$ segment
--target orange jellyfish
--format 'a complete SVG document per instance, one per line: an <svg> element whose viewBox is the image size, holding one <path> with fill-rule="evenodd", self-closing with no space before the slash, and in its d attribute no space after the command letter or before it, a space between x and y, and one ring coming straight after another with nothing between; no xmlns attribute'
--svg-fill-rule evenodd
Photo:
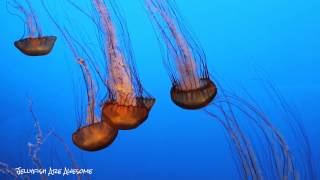
<svg viewBox="0 0 320 180"><path fill-rule="evenodd" d="M42 31L40 27L38 22L38 18L35 13L33 9L29 0L25 0L26 3L29 9L29 11L21 4L16 0L13 0L13 4L12 6L25 16L25 22L28 32L28 37L24 38L21 39L14 42L14 46L18 49L23 53L30 56L41 56L49 54L54 46L56 40L56 36L42 36Z"/></svg>
<svg viewBox="0 0 320 180"><path fill-rule="evenodd" d="M216 86L210 78L207 67L205 56L199 46L183 26L177 15L172 2L160 0L144 0L150 13L151 18L160 31L160 34L168 50L168 55L166 55L165 66L166 66L173 85L170 92L172 101L177 105L185 109L197 109L205 107L213 100L217 93L217 89Z"/></svg>
<svg viewBox="0 0 320 180"><path fill-rule="evenodd" d="M84 60L80 58L77 58L80 66L82 70L86 83L87 95L88 101L88 105L87 120L85 125L79 127L72 135L72 139L74 144L80 148L84 150L91 151L97 151L105 148L111 144L115 139L118 133L118 130L112 127L104 121L100 120L95 114L95 90L92 78L88 67Z"/></svg>
<svg viewBox="0 0 320 180"><path fill-rule="evenodd" d="M112 16L106 4L103 0L92 0L97 14L99 24L98 25L104 36L103 48L107 61L106 59L107 78L106 85L109 91L109 95L102 109L105 119L112 127L123 130L133 129L137 127L141 124L148 118L149 112L156 100L146 93L142 86L133 61L131 49L130 47L128 34L125 30L124 23L119 18L120 17L115 7L111 5L114 15ZM123 41L119 41L117 38L117 30L121 31L121 36L125 36ZM119 29L116 29L113 19L118 18L120 25ZM121 43L125 44L122 48ZM108 3L116 3L111 1Z"/></svg>
<svg viewBox="0 0 320 180"><path fill-rule="evenodd" d="M118 130L110 126L107 122L103 121L104 117L100 118L96 113L96 86L90 71L90 67L85 60L92 61L86 48L77 41L73 41L73 40L69 32L58 24L50 13L43 1L43 0L40 1L51 19L62 34L66 41L75 58L81 69L84 78L87 98L88 105L87 106L86 120L84 123L80 117L79 125L78 129L72 134L72 140L75 145L81 149L88 151L97 151L105 148L112 144L118 134ZM81 57L79 54L80 51L83 55Z"/></svg>

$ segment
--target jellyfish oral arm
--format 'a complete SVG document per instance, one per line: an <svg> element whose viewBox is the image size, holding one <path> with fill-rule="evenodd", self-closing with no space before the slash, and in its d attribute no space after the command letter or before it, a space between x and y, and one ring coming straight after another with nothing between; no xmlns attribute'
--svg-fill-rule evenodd
<svg viewBox="0 0 320 180"><path fill-rule="evenodd" d="M92 77L89 70L87 65L83 59L82 61L81 57L78 61L79 64L81 68L85 81L87 93L88 104L88 108L87 121L88 123L92 123L96 120L95 115L95 87L93 82Z"/></svg>
<svg viewBox="0 0 320 180"><path fill-rule="evenodd" d="M182 52L182 58L181 55L177 57L176 62L179 72L181 72L180 77L185 87L181 87L187 89L194 88L198 88L200 85L199 78L197 74L196 64L190 51L186 41L184 37L179 33L178 32L171 18L162 11L160 11L161 16L163 17L167 24L175 40L177 45ZM194 86L189 82L195 82Z"/></svg>
<svg viewBox="0 0 320 180"><path fill-rule="evenodd" d="M110 62L109 67L110 74L111 80L110 84L115 91L117 98L123 99L124 97L121 96L132 95L134 94L134 90L132 85L131 78L126 70L125 64L121 54L119 54L117 55L110 60L113 62Z"/></svg>
<svg viewBox="0 0 320 180"><path fill-rule="evenodd" d="M173 44L176 44L176 47L173 47L175 53L175 57L174 57L177 68L179 73L179 77L181 81L180 88L184 90L191 89L195 89L200 87L200 77L198 76L196 63L186 40L182 34L178 30L174 22L173 18L170 17L168 12L162 3L165 3L158 1L146 0L147 6L149 10L152 14L153 19L157 22L157 24L162 31L161 32L165 38L165 42L168 48L172 48ZM156 15L154 14L158 13L165 22L166 26L162 24ZM168 29L170 33L169 34L163 29ZM172 39L174 43L172 43Z"/></svg>
<svg viewBox="0 0 320 180"><path fill-rule="evenodd" d="M115 94L117 100L121 102L125 101L125 99L129 94L129 96L134 95L134 91L129 70L126 65L124 57L118 48L117 40L116 35L115 28L113 24L109 13L106 6L102 1L98 0L94 0L94 4L102 20L102 25L104 29L107 34L106 49L107 52L105 53L109 55L109 60L108 64L109 74L110 79L108 84L109 84L111 89Z"/></svg>

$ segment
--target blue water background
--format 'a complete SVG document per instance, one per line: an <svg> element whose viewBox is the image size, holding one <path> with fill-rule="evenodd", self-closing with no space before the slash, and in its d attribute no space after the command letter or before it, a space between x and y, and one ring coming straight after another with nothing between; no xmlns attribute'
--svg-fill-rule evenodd
<svg viewBox="0 0 320 180"><path fill-rule="evenodd" d="M0 38L0 98L1 102L0 115L0 161L7 162L11 167L30 166L30 161L27 156L27 141L33 140L34 131L32 118L28 109L28 96L33 99L35 111L44 130L52 129L64 137L79 162L94 170L94 179L236 179L238 175L222 127L201 111L188 111L180 109L171 102L169 95L171 83L162 64L161 53L155 34L142 1L136 0L119 0L130 33L138 69L143 85L157 100L148 120L138 129L131 131L122 131L112 146L105 150L94 153L81 152L72 144L70 136L77 126L75 114L75 104L81 96L76 92L83 92L83 85L73 86L74 81L81 83L81 76L77 65L72 60L71 54L63 39L37 1L32 1L40 20L44 34L57 35L59 39L50 55L42 57L28 57L19 52L13 45L14 41L20 38L23 33L23 24L17 17L9 14L4 1L0 2L1 33ZM209 70L235 92L244 87L258 99L260 104L272 112L268 99L259 97L263 92L259 75L264 74L276 85L301 118L311 143L317 170L319 175L320 145L320 77L320 1L316 0L260 0L256 1L250 0L201 0L177 0L181 13L206 53ZM44 148L41 152L45 163L50 165L52 150ZM55 10L56 15L66 10L71 14L79 14L76 10L64 7ZM73 18L81 22L84 17L74 15ZM284 124L275 119L275 123L285 128ZM51 9L58 3L50 0ZM293 143L292 148L300 145ZM75 34L78 28L73 28Z"/></svg>

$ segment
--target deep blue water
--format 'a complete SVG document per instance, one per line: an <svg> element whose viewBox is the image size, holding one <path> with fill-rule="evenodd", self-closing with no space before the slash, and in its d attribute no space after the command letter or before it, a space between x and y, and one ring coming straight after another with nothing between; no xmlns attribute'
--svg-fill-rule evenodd
<svg viewBox="0 0 320 180"><path fill-rule="evenodd" d="M238 175L223 130L219 124L201 111L188 111L180 109L171 102L169 95L171 83L163 66L158 42L142 0L119 0L130 34L139 72L143 85L157 100L147 121L137 129L130 131L121 131L115 142L105 150L93 153L89 153L78 150L71 142L71 134L76 128L75 105L81 97L77 94L83 91L83 86L74 84L81 83L81 75L77 65L71 60L72 56L61 35L48 18L38 1L32 1L44 34L57 35L59 39L50 55L42 57L26 57L13 46L13 42L23 35L23 23L15 16L9 14L4 1L0 2L0 16L1 20L0 49L1 54L0 63L0 98L1 102L0 115L0 161L5 162L12 167L26 167L31 166L26 143L33 140L34 134L33 120L28 109L28 97L32 98L34 103L33 107L43 129L48 130L52 129L65 139L81 166L94 169L93 179L237 179ZM320 36L320 0L296 0L292 1L264 0L255 1L225 0L214 1L210 0L176 0L181 12L206 53L209 70L234 91L237 92L244 87L259 100L260 105L267 108L271 113L276 113L267 98L262 98L263 88L259 74L267 74L268 80L272 81L300 117L312 146L313 158L318 175L320 175L319 163L320 157L320 114L319 110L320 104ZM55 6L54 15L68 10L74 24L71 32L78 33L77 23L86 23L76 10L60 6L58 1L49 1L51 11ZM61 163L57 165L58 158L52 149L59 143L54 146L45 146L41 152L44 164L49 166L55 163L58 167L69 166L68 161L60 158ZM285 130L286 126L275 118L274 122ZM299 144L291 142L291 148L295 149ZM63 18L59 17L57 22L64 22Z"/></svg>

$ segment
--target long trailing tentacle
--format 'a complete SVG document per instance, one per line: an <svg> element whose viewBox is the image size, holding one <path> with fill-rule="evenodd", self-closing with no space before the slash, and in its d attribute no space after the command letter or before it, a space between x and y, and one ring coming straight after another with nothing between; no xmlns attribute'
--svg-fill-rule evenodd
<svg viewBox="0 0 320 180"><path fill-rule="evenodd" d="M263 112L263 108L259 107L255 101L251 103L243 98L233 93L227 92L220 87L220 92L222 96L220 99L216 99L212 105L222 114L221 117L217 115L213 116L212 112L207 110L208 114L215 119L225 117L217 121L229 132L229 136L233 139L235 135L239 139L244 149L239 149L240 146L234 141L234 146L238 148L240 162L245 162L244 159L251 158L260 159L260 160L253 164L245 167L249 169L247 172L243 167L243 173L247 174L251 168L255 168L263 170L263 174L259 173L260 175L255 178L253 179L260 179L258 177L268 177L266 176L275 177L278 179L300 179L299 173L309 173L313 171L311 170L297 169L297 164L295 164L300 162L295 160L295 156L290 150L286 140L277 128L273 124L265 112ZM266 163L259 158L262 155L252 148L253 144L246 145L246 141L250 142L251 141L240 134L244 133L242 129L238 124L241 120L238 118L246 118L250 124L252 124L260 129L263 136L259 136L259 138L263 138L267 143L264 151L270 153L270 161ZM276 97L280 102L282 107L287 114L288 112L287 105L284 103L278 93ZM313 166L308 157L305 163L306 166L311 167ZM271 166L269 171L264 168L268 164ZM301 140L305 141L306 136L302 136ZM236 135L230 131L230 128L236 132ZM304 146L308 145L308 141L306 141ZM276 174L268 174L273 171ZM312 178L313 174L307 175ZM224 109L230 109L226 112ZM243 117L239 116L241 113ZM306 149L311 148L307 146ZM262 159L266 159L266 157L262 158ZM222 103L223 105L218 105ZM270 151L266 150L270 149Z"/></svg>
<svg viewBox="0 0 320 180"><path fill-rule="evenodd" d="M75 159L73 154L69 147L65 142L63 138L56 133L54 132L53 131L52 136L55 138L61 143L59 144L62 144L66 153L68 157L71 162L73 168L75 169L79 169L79 166L76 160ZM80 174L76 174L78 180L81 180L82 178ZM87 177L87 179L90 179L90 177Z"/></svg>

